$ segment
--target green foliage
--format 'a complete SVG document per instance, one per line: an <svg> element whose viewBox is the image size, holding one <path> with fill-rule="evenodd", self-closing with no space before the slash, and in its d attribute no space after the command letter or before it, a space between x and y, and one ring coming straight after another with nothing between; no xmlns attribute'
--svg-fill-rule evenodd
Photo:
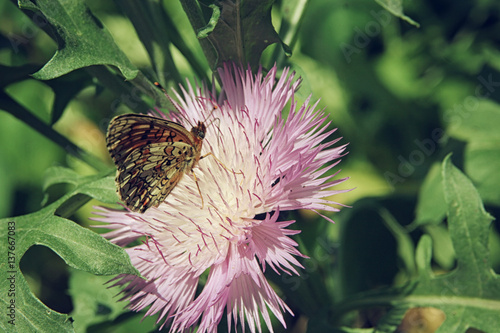
<svg viewBox="0 0 500 333"><path fill-rule="evenodd" d="M500 213L500 74L497 5L496 1L439 3L378 0L345 4L328 0L258 1L160 0L102 2L74 0L0 1L0 110L0 203L0 216L15 216L0 219L2 246L0 290L10 289L9 275L15 275L16 332L86 332L151 332L157 319L128 312L105 282L117 274L138 274L125 251L85 227L91 214L90 199L106 205L116 205L118 199L103 136L110 118L122 112L145 112L153 106L169 107L169 100L152 84L156 80L166 87L183 83L186 77L210 81L213 70L228 60L265 68L290 66L304 78L297 99L305 99L310 93L325 106L351 153L341 162L342 175L352 178L343 187L356 189L333 199L351 206L332 216L337 224L330 224L320 217L293 212L301 234L294 237L305 256L301 277L266 273L296 315L285 320L297 332L402 332L412 310L431 309L444 313L436 332L464 332L471 328L493 333L500 325L500 243L498 217ZM45 305L37 290L47 287L19 269L19 263L36 244L46 247L61 257L69 268L69 288L57 291L71 296L73 306L61 314ZM4 310L12 300L4 292L0 302ZM15 247L15 264L11 267L6 256ZM0 330L11 332L13 327L2 318ZM15 224L15 240L8 238ZM128 36L124 47L119 36ZM148 57L133 58L140 51Z"/></svg>
<svg viewBox="0 0 500 333"><path fill-rule="evenodd" d="M474 181L484 201L497 205L500 204L500 191L497 190L500 183L500 177L497 166L500 165L500 134L497 126L500 122L500 106L496 103L485 100L474 101L476 102L469 109L465 109L462 113L454 112L449 130L450 136L468 142L465 152L465 160L464 167Z"/></svg>
<svg viewBox="0 0 500 333"><path fill-rule="evenodd" d="M441 166L436 162L430 169L422 184L419 194L416 212L416 218L414 222L415 226L429 224L440 224L442 221L446 213L446 204L444 198L442 183Z"/></svg>
<svg viewBox="0 0 500 333"><path fill-rule="evenodd" d="M120 315L126 312L122 303L116 302L115 295L117 291L104 286L110 277L102 276L98 276L81 271L73 270L71 276L69 287L69 292L72 296L74 304L74 309L71 315L74 319L75 332L86 332L91 325L105 321L110 321L115 319Z"/></svg>
<svg viewBox="0 0 500 333"><path fill-rule="evenodd" d="M113 185L100 175L85 177L80 177L72 171L59 167L51 170L46 186L59 182L69 182L77 185L74 189L50 205L34 213L0 220L1 229L1 239L9 241L9 251L15 259L8 266L6 256L0 265L2 276L0 284L2 290L8 290L12 282L14 286L15 300L16 311L15 326L19 332L47 332L55 330L59 332L69 332L74 331L68 316L58 313L45 306L31 291L18 265L25 252L33 245L42 245L51 249L61 257L70 267L98 275L131 274L139 275L138 271L131 265L129 257L122 248L111 243L95 233L61 216L58 212L64 205L80 195L95 195L105 201L109 201L109 192L113 189ZM12 326L4 321L0 323L3 331L10 331ZM7 298L2 297L1 304L5 309L9 304ZM13 282L7 277L13 277Z"/></svg>
<svg viewBox="0 0 500 333"><path fill-rule="evenodd" d="M211 18L207 26L198 31L198 38L207 38L216 50L217 58L214 68L221 67L224 62L231 61L244 64L248 63L251 67L256 68L262 52L270 45L280 41L279 37L274 28L271 21L271 7L274 1L272 0L242 1L240 6L238 2L224 0L219 2L222 9L214 5L210 6L213 11Z"/></svg>
<svg viewBox="0 0 500 333"><path fill-rule="evenodd" d="M33 75L36 79L46 80L58 77L80 68L97 65L112 65L118 67L125 78L130 80L136 77L137 70L119 48L115 46L111 36L98 20L89 10L83 1L40 1L32 2L28 0L19 0L20 8L41 12L52 28L51 32L58 44L58 50L50 61L41 69Z"/></svg>
<svg viewBox="0 0 500 333"><path fill-rule="evenodd" d="M403 14L403 5L402 0L374 0L380 5L394 15L400 18L417 27L419 27L419 24L407 16Z"/></svg>
<svg viewBox="0 0 500 333"><path fill-rule="evenodd" d="M447 206L447 216L450 235L456 252L457 267L449 273L437 276L433 274L431 267L431 242L427 235L420 240L417 251L417 261L419 273L418 283L415 289L408 295L406 300L414 306L426 306L437 307L445 312L447 318L437 332L464 332L470 328L478 329L486 332L493 331L500 325L500 277L491 268L489 261L488 236L491 222L493 218L485 211L478 193L469 179L454 166L449 156L443 162L442 173L444 194Z"/></svg>

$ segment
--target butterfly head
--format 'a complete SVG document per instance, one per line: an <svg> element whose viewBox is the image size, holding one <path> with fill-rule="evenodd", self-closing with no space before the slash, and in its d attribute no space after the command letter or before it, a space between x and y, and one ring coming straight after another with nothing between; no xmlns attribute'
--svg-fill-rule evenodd
<svg viewBox="0 0 500 333"><path fill-rule="evenodd" d="M205 124L201 121L198 121L198 124L191 129L191 133L197 138L200 140L202 140L205 138L206 128Z"/></svg>

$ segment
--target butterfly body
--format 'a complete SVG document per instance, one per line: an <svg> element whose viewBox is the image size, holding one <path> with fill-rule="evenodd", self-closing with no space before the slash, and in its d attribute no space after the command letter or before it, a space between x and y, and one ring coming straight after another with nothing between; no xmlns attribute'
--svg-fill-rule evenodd
<svg viewBox="0 0 500 333"><path fill-rule="evenodd" d="M191 172L201 158L201 151L206 129L204 123L200 121L189 131L179 123L145 115L125 114L112 119L109 126L106 140L108 149L117 167L116 183L119 196L131 210L143 213L152 206L158 207L178 183L186 172Z"/></svg>

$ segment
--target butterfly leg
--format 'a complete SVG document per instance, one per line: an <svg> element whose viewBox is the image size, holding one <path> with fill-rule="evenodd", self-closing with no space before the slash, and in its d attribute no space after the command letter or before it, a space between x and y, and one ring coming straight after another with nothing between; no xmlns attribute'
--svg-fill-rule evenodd
<svg viewBox="0 0 500 333"><path fill-rule="evenodd" d="M210 155L225 169L230 172L232 172L236 174L242 174L242 172L241 171L235 172L235 171L230 169L223 164L212 152L210 152L200 157L200 160Z"/></svg>
<svg viewBox="0 0 500 333"><path fill-rule="evenodd" d="M204 200L200 189L196 175L193 170L192 172L193 176L199 193L200 195L202 205L201 209L205 208L204 207Z"/></svg>

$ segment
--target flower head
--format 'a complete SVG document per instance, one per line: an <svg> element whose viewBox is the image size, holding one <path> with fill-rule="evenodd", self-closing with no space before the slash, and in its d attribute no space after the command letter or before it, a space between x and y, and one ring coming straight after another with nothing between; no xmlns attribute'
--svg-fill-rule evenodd
<svg viewBox="0 0 500 333"><path fill-rule="evenodd" d="M309 106L309 98L301 107L292 99L299 84L286 69L277 82L275 66L265 77L260 70L255 76L250 71L227 65L218 71L223 85L219 96L203 87L194 87L188 84L181 94L176 94L178 114L159 115L174 120L188 128L199 121L208 121L202 154L212 153L199 161L192 174L187 174L158 208L152 207L143 214L99 208L99 220L108 223L106 227L114 230L104 235L118 245L125 246L142 236L146 239L142 244L126 249L134 265L147 280L127 275L118 276L115 280L116 285L124 285L123 298L129 300L131 309L138 311L150 306L146 315L159 314L158 321L171 322L171 331L182 331L199 324L198 332L214 332L226 308L228 327L246 321L252 333L260 330L260 315L272 332L269 310L285 325L283 311L292 312L270 286L263 274L267 266L279 273L298 274L296 267L302 267L295 257L303 255L296 249L297 244L289 237L300 232L286 228L295 221L278 221L279 211L300 209L338 211L326 197L345 191L329 189L346 179L335 180L326 172L335 166L345 150L345 146L333 147L338 140L326 141L334 130L329 130L325 115L316 109L317 103ZM200 276L208 270L208 277L202 291L196 294ZM290 101L287 118L282 112ZM204 202L203 206L195 181L197 181ZM265 219L255 219L260 213Z"/></svg>

